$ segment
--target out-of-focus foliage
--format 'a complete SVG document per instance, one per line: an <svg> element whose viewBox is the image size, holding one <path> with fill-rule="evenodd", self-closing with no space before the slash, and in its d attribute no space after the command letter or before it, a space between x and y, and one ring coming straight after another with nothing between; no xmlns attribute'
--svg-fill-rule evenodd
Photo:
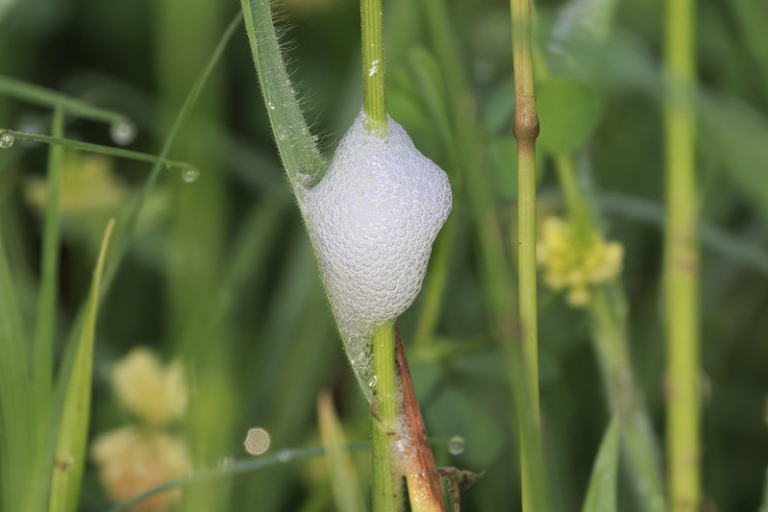
<svg viewBox="0 0 768 512"><path fill-rule="evenodd" d="M188 184L174 171L166 174L150 196L132 246L101 306L96 333L90 440L126 425L131 417L115 398L110 381L112 366L136 346L150 346L167 360L180 359L188 371L189 412L171 434L185 439L194 469L225 467L227 459L248 457L242 445L249 427L264 427L272 438L268 455L319 442L315 404L320 390L329 390L350 442L368 439L368 411L343 354L297 209L293 207L256 81L245 30L240 28L170 156L200 167L200 179ZM703 422L703 484L708 510L756 511L762 499L768 449L765 403L768 392L768 113L768 17L760 1L698 1L698 89L700 214L706 225L702 244ZM661 120L661 1L565 2L536 1L538 56L553 76L541 93L540 214L562 214L564 207L552 163L553 154L570 151L610 239L625 246L621 281L627 291L632 361L659 440L664 438L664 348L660 312L661 235L658 220L663 191ZM464 511L517 510L519 499L517 434L490 306L481 277L483 256L464 177L456 171L462 148L450 144L450 88L456 86L429 31L430 1L385 0L389 114L405 127L420 150L447 170L454 190L453 235L445 245L445 280L435 329L411 355L413 378L439 465L488 472L461 497ZM131 2L95 0L0 0L0 73L66 93L125 114L139 126L132 149L157 154L182 100L203 68L239 3L214 0ZM540 290L540 367L544 441L554 510L578 510L583 504L598 449L610 419L590 338L589 317L543 286ZM294 82L311 126L328 156L362 105L358 5L352 0L277 0ZM484 166L473 170L493 183L489 200L511 248L515 194L511 41L508 2L451 0L447 21L461 42L454 61L475 96L471 111L478 115ZM146 164L66 151L60 206L62 234L56 334L57 360L65 360L64 342L89 291L96 250L107 216L127 212L150 172ZM17 144L0 152L0 235L8 267L0 260L0 355L17 349L8 341L33 330L45 194L46 146ZM294 462L184 488L178 506L185 510L334 511L327 466ZM0 95L0 127L47 133L51 111ZM87 464L78 511L105 511L117 493L101 486L96 465ZM68 117L65 136L110 145L109 126ZM427 300L423 295L399 320L406 347L413 339ZM618 511L637 511L626 473L619 470ZM568 24L569 17L604 3L614 6L588 23ZM352 455L361 490L368 489L369 463L366 453ZM145 443L166 442L132 430L123 442ZM457 435L467 440L463 451L449 450L448 439ZM24 404L26 389L2 395ZM12 374L0 372L0 383L14 382Z"/></svg>

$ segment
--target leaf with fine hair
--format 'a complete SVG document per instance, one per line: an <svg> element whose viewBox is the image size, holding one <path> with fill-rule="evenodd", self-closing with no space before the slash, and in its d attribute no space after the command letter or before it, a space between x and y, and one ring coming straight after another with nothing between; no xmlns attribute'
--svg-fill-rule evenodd
<svg viewBox="0 0 768 512"><path fill-rule="evenodd" d="M619 455L619 445L620 419L618 414L614 414L613 418L602 440L593 468L587 493L582 512L615 512L617 508L617 478Z"/></svg>
<svg viewBox="0 0 768 512"><path fill-rule="evenodd" d="M91 401L91 390L96 321L98 309L99 293L106 252L114 225L114 218L107 225L86 305L85 313L77 343L73 370L68 381L56 448L49 505L49 512L72 512L76 509L80 491L80 485L85 464L86 445Z"/></svg>
<svg viewBox="0 0 768 512"><path fill-rule="evenodd" d="M294 192L298 192L300 186L310 186L318 182L324 173L327 166L315 143L314 139L304 118L282 55L276 31L272 21L271 0L241 0L246 29L259 81L279 153Z"/></svg>

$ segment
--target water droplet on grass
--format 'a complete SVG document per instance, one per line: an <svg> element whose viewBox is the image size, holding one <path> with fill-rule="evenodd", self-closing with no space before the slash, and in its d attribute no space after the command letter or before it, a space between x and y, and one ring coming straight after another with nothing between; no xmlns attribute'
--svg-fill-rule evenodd
<svg viewBox="0 0 768 512"><path fill-rule="evenodd" d="M375 389L377 382L377 376L373 375L375 376L371 376L368 382L368 384L371 389Z"/></svg>
<svg viewBox="0 0 768 512"><path fill-rule="evenodd" d="M136 125L129 119L124 118L112 123L110 129L110 136L114 143L120 146L126 146L131 144L135 140L137 133Z"/></svg>
<svg viewBox="0 0 768 512"><path fill-rule="evenodd" d="M193 183L198 179L199 175L199 169L192 167L187 167L181 170L181 176L184 181L188 183Z"/></svg>
<svg viewBox="0 0 768 512"><path fill-rule="evenodd" d="M262 428L251 428L248 432L244 445L247 452L252 455L260 455L264 453L268 450L270 443L270 437L268 432Z"/></svg>
<svg viewBox="0 0 768 512"><path fill-rule="evenodd" d="M464 452L466 446L466 442L464 438L460 436L454 436L449 439L448 444L448 450L450 454L454 455L458 455Z"/></svg>
<svg viewBox="0 0 768 512"><path fill-rule="evenodd" d="M4 132L0 134L0 148L5 149L12 147L15 141L15 138L13 134L9 132Z"/></svg>
<svg viewBox="0 0 768 512"><path fill-rule="evenodd" d="M276 107L275 106L272 102L268 102L268 106L270 110L275 110Z"/></svg>

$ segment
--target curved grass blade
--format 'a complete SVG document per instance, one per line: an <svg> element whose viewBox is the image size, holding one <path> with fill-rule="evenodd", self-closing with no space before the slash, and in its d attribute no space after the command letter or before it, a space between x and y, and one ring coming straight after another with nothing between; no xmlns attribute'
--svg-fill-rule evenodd
<svg viewBox="0 0 768 512"><path fill-rule="evenodd" d="M95 106L73 97L31 83L0 75L0 95L5 95L15 99L46 107L61 108L68 113L81 118L109 123L125 121L126 116L118 112Z"/></svg>
<svg viewBox="0 0 768 512"><path fill-rule="evenodd" d="M615 512L617 508L617 479L619 455L619 444L620 422L619 415L615 413L601 443L594 465L582 512Z"/></svg>
<svg viewBox="0 0 768 512"><path fill-rule="evenodd" d="M29 363L27 356L26 340L17 295L13 285L13 280L0 233L0 454L0 486L3 510L23 510L23 504L28 498L26 481L32 469L30 457L34 444L33 434L34 411L31 406Z"/></svg>
<svg viewBox="0 0 768 512"><path fill-rule="evenodd" d="M329 470L332 490L336 509L340 512L364 512L366 507L360 494L357 478L351 459L345 451L345 442L343 429L333 404L331 396L327 393L322 393L318 398L317 406L318 412L320 435L325 452L327 465Z"/></svg>
<svg viewBox="0 0 768 512"><path fill-rule="evenodd" d="M137 504L159 493L192 484L238 475L297 460L325 455L325 450L321 447L311 447L304 449L285 449L276 454L255 459L241 460L220 468L199 472L186 477L166 482L158 486L148 490L112 508L109 512L124 512L129 510ZM347 443L344 448L349 451L365 451L370 449L370 442Z"/></svg>
<svg viewBox="0 0 768 512"><path fill-rule="evenodd" d="M71 374L67 387L55 456L49 506L49 512L73 512L77 506L85 460L88 425L90 413L92 372L96 322L98 307L98 299L106 252L114 225L114 218L107 224L89 294L74 361L74 370Z"/></svg>
<svg viewBox="0 0 768 512"><path fill-rule="evenodd" d="M319 181L326 169L326 164L305 121L282 56L276 32L272 21L271 4L270 0L241 0L242 10L255 65L273 132L281 158L292 187L301 207L301 196L299 192L301 187L310 187Z"/></svg>
<svg viewBox="0 0 768 512"><path fill-rule="evenodd" d="M57 146L61 146L73 149L140 161L145 162L152 163L163 168L189 168L193 167L190 163L175 161L166 159L164 154L158 157L154 155L118 148L63 138L58 136L52 136L33 134L12 130L0 128L0 133L9 133L16 139L38 142Z"/></svg>

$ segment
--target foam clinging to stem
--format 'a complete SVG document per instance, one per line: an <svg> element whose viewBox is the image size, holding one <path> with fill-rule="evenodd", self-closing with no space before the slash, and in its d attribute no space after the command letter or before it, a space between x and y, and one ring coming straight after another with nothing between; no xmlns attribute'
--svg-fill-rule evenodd
<svg viewBox="0 0 768 512"><path fill-rule="evenodd" d="M328 295L352 364L361 382L367 383L370 371L369 347L374 328L395 319L409 307L420 290L434 240L450 212L452 196L447 176L437 165L418 151L403 128L389 117L388 129L381 135L367 128L365 114L361 112L342 140L323 179L313 188L301 191L301 203Z"/></svg>

